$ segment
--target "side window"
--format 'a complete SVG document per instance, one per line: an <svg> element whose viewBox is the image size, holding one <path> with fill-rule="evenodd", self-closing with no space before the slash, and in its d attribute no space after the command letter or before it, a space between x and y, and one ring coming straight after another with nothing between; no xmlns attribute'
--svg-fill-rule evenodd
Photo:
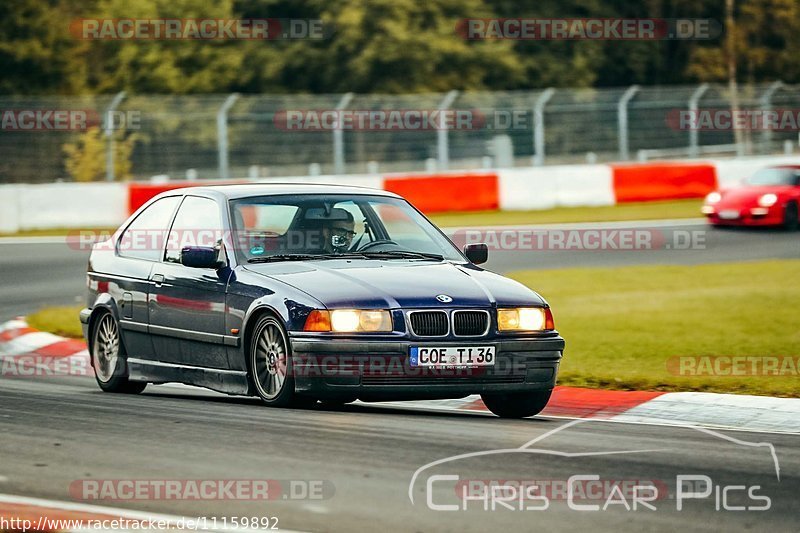
<svg viewBox="0 0 800 533"><path fill-rule="evenodd" d="M164 248L165 238L172 215L180 200L178 196L159 199L142 211L123 233L117 245L119 256L154 261L160 261Z"/></svg>
<svg viewBox="0 0 800 533"><path fill-rule="evenodd" d="M192 196L187 196L181 205L176 216L168 237L165 258L167 262L180 263L180 252L183 247L192 246L214 247L222 237L222 223L219 205L211 199Z"/></svg>

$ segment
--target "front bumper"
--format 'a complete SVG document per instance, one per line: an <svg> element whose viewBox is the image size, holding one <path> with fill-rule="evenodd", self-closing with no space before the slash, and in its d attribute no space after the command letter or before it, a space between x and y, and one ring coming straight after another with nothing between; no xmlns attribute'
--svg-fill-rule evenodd
<svg viewBox="0 0 800 533"><path fill-rule="evenodd" d="M747 207L720 205L716 204L713 206L704 206L703 213L708 219L711 224L722 226L778 226L783 224L783 206L777 204L770 207L762 207L755 205ZM722 212L731 214L736 213L736 218L728 218L721 216Z"/></svg>
<svg viewBox="0 0 800 533"><path fill-rule="evenodd" d="M89 342L89 330L88 332L89 324L89 320L93 309L85 308L79 312L79 320L81 324L83 336L87 343Z"/></svg>
<svg viewBox="0 0 800 533"><path fill-rule="evenodd" d="M291 340L296 391L301 394L323 398L359 399L368 401L460 398L471 394L523 392L552 389L555 385L559 365L565 345L564 339L557 335L543 337L513 338L473 341L352 340L293 336ZM476 346L493 345L497 349L495 366L487 367L436 369L410 367L409 355L411 346Z"/></svg>

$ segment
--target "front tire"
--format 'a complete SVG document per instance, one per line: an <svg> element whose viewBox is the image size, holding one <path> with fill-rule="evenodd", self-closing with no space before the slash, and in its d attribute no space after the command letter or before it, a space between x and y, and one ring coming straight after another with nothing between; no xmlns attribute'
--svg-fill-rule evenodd
<svg viewBox="0 0 800 533"><path fill-rule="evenodd" d="M800 217L798 213L798 205L793 202L789 202L784 209L784 217L783 228L788 231L796 231L800 225Z"/></svg>
<svg viewBox="0 0 800 533"><path fill-rule="evenodd" d="M537 391L520 393L498 394L481 394L483 402L492 413L501 418L522 418L534 416L540 413L546 406L551 396L552 390L546 390L542 391Z"/></svg>
<svg viewBox="0 0 800 533"><path fill-rule="evenodd" d="M96 320L93 327L91 358L96 380L100 388L105 392L118 393L138 394L146 388L147 383L129 381L128 376L126 356L121 340L118 323L110 312L104 312Z"/></svg>
<svg viewBox="0 0 800 533"><path fill-rule="evenodd" d="M275 407L308 407L317 401L296 395L291 354L287 335L281 323L273 315L265 315L260 318L255 326L249 347L250 367L252 371L253 388L264 404Z"/></svg>

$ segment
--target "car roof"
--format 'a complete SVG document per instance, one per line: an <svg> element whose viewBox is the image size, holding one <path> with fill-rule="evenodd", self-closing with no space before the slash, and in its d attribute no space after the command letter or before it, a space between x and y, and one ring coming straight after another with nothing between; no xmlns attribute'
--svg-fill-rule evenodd
<svg viewBox="0 0 800 533"><path fill-rule="evenodd" d="M384 196L400 198L395 194L384 190L360 186L346 185L336 185L317 183L306 183L276 182L274 183L248 183L185 187L166 191L161 195L190 194L200 194L231 199L236 199L258 196L298 194L339 194Z"/></svg>

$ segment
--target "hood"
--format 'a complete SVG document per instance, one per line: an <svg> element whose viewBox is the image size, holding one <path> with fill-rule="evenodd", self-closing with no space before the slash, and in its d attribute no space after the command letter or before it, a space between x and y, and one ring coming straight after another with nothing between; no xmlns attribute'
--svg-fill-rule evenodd
<svg viewBox="0 0 800 533"><path fill-rule="evenodd" d="M246 269L290 285L312 296L329 308L410 308L473 307L542 305L544 301L538 294L517 282L474 266L454 264L446 261L436 263L417 261L389 260L326 260L313 262L271 263L246 265ZM453 299L453 303L443 304L436 300L436 295L445 294Z"/></svg>
<svg viewBox="0 0 800 533"><path fill-rule="evenodd" d="M791 189L791 186L779 186L774 185L770 186L746 186L729 189L721 190L720 193L722 197L720 204L741 203L751 203L755 205L759 197L765 194L772 193L781 196L781 194Z"/></svg>

